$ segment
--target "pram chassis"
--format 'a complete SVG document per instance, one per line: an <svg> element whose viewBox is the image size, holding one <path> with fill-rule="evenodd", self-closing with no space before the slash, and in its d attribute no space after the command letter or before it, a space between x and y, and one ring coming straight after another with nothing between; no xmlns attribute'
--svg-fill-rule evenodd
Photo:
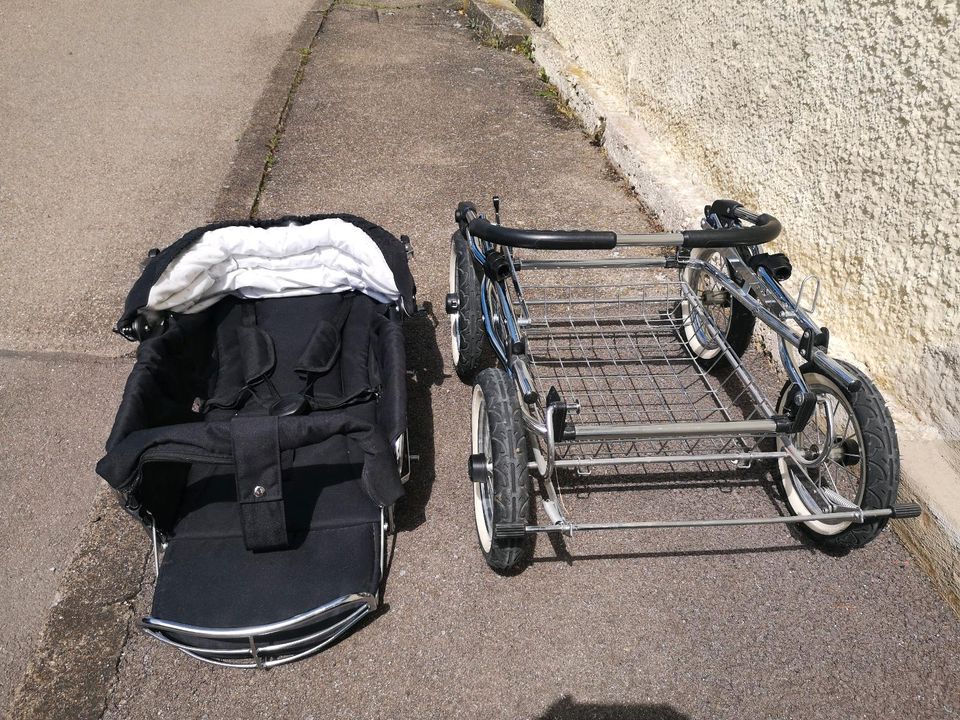
<svg viewBox="0 0 960 720"><path fill-rule="evenodd" d="M708 221L700 231L631 234L526 230L503 227L499 221L499 201L495 197L496 223L489 222L471 203L461 203L455 216L460 230L453 243L465 241L478 271L480 304L489 345L514 386L533 457L526 468L543 483L541 503L550 523L499 523L489 529L492 537L509 540L532 534L586 531L796 523L859 524L879 519L917 516L920 507L908 504L866 509L835 492L804 483L796 484L817 512L755 517L575 523L565 512L556 471L574 467L582 475L604 467L619 473L651 466L726 462L741 467L759 459L790 463L805 475L837 451L826 441L815 451L798 447L795 441L815 412L823 412L827 437L834 437L833 405L810 392L804 373L819 372L846 393L858 392L866 378L826 354L829 335L779 284L773 264L750 261L760 253L757 246L777 236L780 222L768 215L757 215L730 201L718 201L707 208ZM694 291L688 281L691 274L710 278L716 295L726 294L726 305L738 304L776 333L780 358L790 382L779 407L774 407L706 306L717 300ZM594 270L631 271L679 270L680 280L651 279L627 284L521 284L521 275ZM667 250L662 257L519 258L514 250L610 250L615 247ZM488 501L492 463L476 446L468 467L479 505ZM716 361L727 366L722 386L739 385L732 403L725 404L710 370L698 355L697 343L715 348ZM447 311L451 314L455 360L461 353L457 334L460 297L454 284L454 247L451 254L451 294L447 296ZM691 400L692 388L681 376L701 384L696 401L713 400L704 411ZM643 389L655 396L655 411L638 396ZM637 378L644 373L645 388L638 388Z"/></svg>

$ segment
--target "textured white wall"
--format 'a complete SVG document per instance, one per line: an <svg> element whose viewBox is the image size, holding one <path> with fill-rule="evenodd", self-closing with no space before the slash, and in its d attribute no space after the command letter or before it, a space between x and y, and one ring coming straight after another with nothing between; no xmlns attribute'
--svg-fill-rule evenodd
<svg viewBox="0 0 960 720"><path fill-rule="evenodd" d="M777 244L794 262L796 277L815 272L823 281L818 318L840 337L892 397L953 439L960 438L960 67L960 0L825 0L768 2L715 0L545 0L545 26L578 63L679 157L727 195L778 217L787 229Z"/></svg>

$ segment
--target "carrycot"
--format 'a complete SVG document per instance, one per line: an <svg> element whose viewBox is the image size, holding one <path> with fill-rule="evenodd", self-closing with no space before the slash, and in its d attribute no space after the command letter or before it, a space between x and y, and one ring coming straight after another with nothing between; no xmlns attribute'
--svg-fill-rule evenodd
<svg viewBox="0 0 960 720"><path fill-rule="evenodd" d="M409 244L374 224L350 215L320 215L236 224L224 223L193 230L162 252L154 251L130 292L116 332L141 343L98 472L119 493L124 507L146 526L156 553L157 577L151 615L141 621L145 632L204 661L244 667L267 667L303 657L324 648L378 607L385 568L385 538L407 466L405 360L401 320L415 309L415 287L407 265Z"/></svg>

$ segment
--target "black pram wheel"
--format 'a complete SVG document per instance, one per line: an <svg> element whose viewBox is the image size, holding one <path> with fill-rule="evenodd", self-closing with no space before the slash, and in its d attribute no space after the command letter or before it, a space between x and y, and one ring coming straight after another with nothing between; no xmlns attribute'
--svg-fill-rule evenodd
<svg viewBox="0 0 960 720"><path fill-rule="evenodd" d="M451 237L448 304L447 311L450 317L451 331L452 355L457 375L463 382L470 383L482 365L486 340L481 307L479 278L471 256L471 250L462 234L458 232Z"/></svg>
<svg viewBox="0 0 960 720"><path fill-rule="evenodd" d="M523 568L531 558L534 542L533 534L503 537L494 529L499 525L509 525L522 534L522 526L532 522L530 479L528 468L527 440L517 396L510 378L501 369L489 368L479 372L473 393L472 418L473 458L482 462L484 472L473 472L475 518L479 543L487 564L498 573L510 573Z"/></svg>
<svg viewBox="0 0 960 720"><path fill-rule="evenodd" d="M779 460L780 480L789 509L798 516L827 512L832 508L821 507L824 499L842 511L846 506L867 510L891 507L896 501L899 478L899 454L895 427L883 397L865 374L848 363L840 362L846 371L860 381L860 390L848 392L819 372L804 372L803 377L810 390L831 406L833 428L830 453L821 465L806 469L806 478L796 464L785 457ZM832 550L847 550L861 547L877 536L886 524L886 517L863 523L810 521L800 524L801 529L818 546ZM804 430L792 439L799 451L813 454L821 451L825 439L826 411L822 401ZM794 386L789 382L782 390L777 412L782 411Z"/></svg>

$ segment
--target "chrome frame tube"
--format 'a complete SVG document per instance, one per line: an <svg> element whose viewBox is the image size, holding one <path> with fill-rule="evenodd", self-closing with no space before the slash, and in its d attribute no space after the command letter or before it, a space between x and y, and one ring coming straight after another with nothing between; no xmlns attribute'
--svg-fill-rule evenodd
<svg viewBox="0 0 960 720"><path fill-rule="evenodd" d="M318 652L337 640L371 611L365 606L360 606L357 610L328 628L301 639L269 646L259 647L251 640L250 648L234 650L208 650L179 643L167 637L160 631L144 628L146 634L200 661L224 667L243 669L266 669L293 662ZM319 643L294 654L276 658L266 659L265 655L285 650L293 650L323 636ZM247 658L251 658L254 662L241 662Z"/></svg>
<svg viewBox="0 0 960 720"><path fill-rule="evenodd" d="M355 593L343 596L310 611L279 622L256 626L233 628L205 628L149 617L143 618L140 624L145 633L197 659L221 666L242 668L271 667L291 662L319 651L338 638L365 616L379 607L376 596L366 593ZM322 622L324 618L352 605L357 607L345 617L331 625L301 637L270 643L269 636ZM197 647L171 639L166 633L171 633L212 640L249 641L249 647L218 649ZM268 657L275 654L296 649L320 639L317 644L293 655ZM235 662L251 658L252 663Z"/></svg>
<svg viewBox="0 0 960 720"><path fill-rule="evenodd" d="M617 238L616 245L619 247L625 246L630 247L678 247L682 246L684 239L683 234L679 232L663 232L659 233L617 233Z"/></svg>
<svg viewBox="0 0 960 720"><path fill-rule="evenodd" d="M781 337L778 341L780 360L787 373L790 380L798 387L799 391L804 393L808 391L807 385L789 352L785 340Z"/></svg>
<svg viewBox="0 0 960 720"><path fill-rule="evenodd" d="M663 455L633 456L621 458L556 459L553 467L611 466L644 464L664 464L694 462L729 461L746 461L762 459L777 459L786 457L790 454L786 450L781 452L726 453L691 455ZM536 469L536 462L528 462L528 468Z"/></svg>
<svg viewBox="0 0 960 720"><path fill-rule="evenodd" d="M762 304L755 299L728 276L713 265L700 260L691 259L686 262L687 266L709 273L721 285L734 296L754 314L785 340L796 347L800 345L800 335L784 323Z"/></svg>
<svg viewBox="0 0 960 720"><path fill-rule="evenodd" d="M521 272L525 270L549 270L572 269L607 268L625 267L630 268L663 268L667 266L667 258L600 258L602 259L581 260L571 259L517 260L517 270Z"/></svg>
<svg viewBox="0 0 960 720"><path fill-rule="evenodd" d="M801 335L793 330L777 317L766 307L741 288L731 279L711 264L698 260L688 260L686 265L707 271L729 292L737 297L739 301L749 309L758 318L766 324L784 340L794 346L800 348ZM814 349L811 360L817 365L825 369L843 384L849 384L857 380L835 360L819 349ZM769 289L766 283L760 283L765 289Z"/></svg>
<svg viewBox="0 0 960 720"><path fill-rule="evenodd" d="M353 593L336 599L314 609L281 621L262 625L232 628L206 628L149 617L143 619L143 624L152 629L166 631L214 640L237 640L289 631L318 620L345 605L355 603L365 603L372 611L377 605L376 597L368 593Z"/></svg>
<svg viewBox="0 0 960 720"><path fill-rule="evenodd" d="M781 304L783 304L794 317L801 326L814 332L819 332L819 328L799 305L767 271L762 267L757 271L757 275L764 284L773 294Z"/></svg>
<svg viewBox="0 0 960 720"><path fill-rule="evenodd" d="M659 439L677 437L707 437L749 435L771 435L776 433L776 422L772 420L746 420L740 421L663 423L619 425L576 425L574 429L574 442L589 441L651 439Z"/></svg>
<svg viewBox="0 0 960 720"><path fill-rule="evenodd" d="M808 515L794 515L770 517L735 518L724 518L708 520L645 521L639 522L607 523L587 523L581 524L565 522L550 526L529 525L524 528L525 533L546 533L557 532L569 534L579 531L663 529L678 528L784 524L798 524L810 522L845 522L862 523L871 519L889 517L893 512L891 508L843 511Z"/></svg>

